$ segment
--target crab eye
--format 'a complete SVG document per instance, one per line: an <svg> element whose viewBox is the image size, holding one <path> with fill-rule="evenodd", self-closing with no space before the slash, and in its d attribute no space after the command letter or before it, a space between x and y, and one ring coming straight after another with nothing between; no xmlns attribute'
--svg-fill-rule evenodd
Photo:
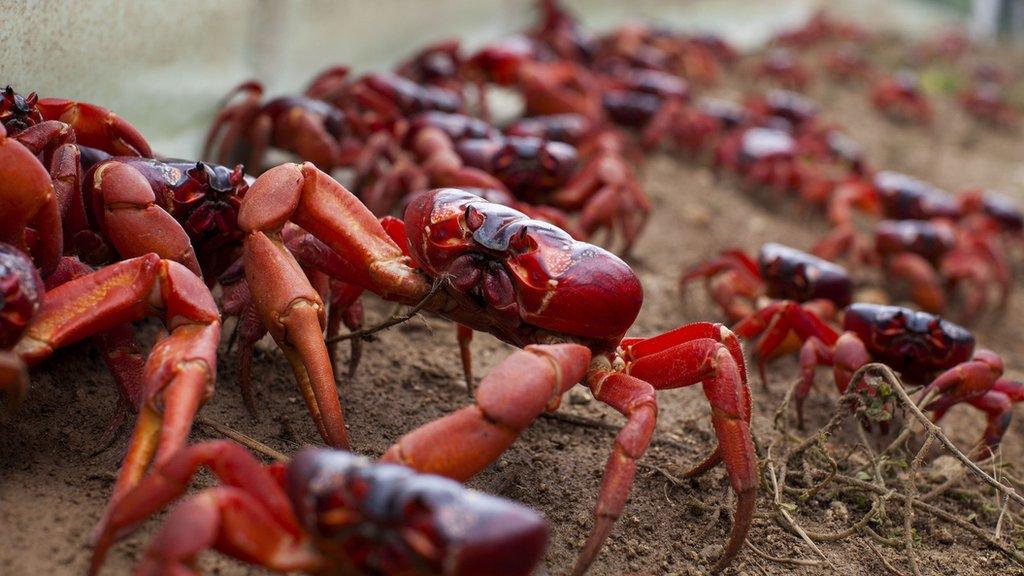
<svg viewBox="0 0 1024 576"><path fill-rule="evenodd" d="M485 218L484 214L471 205L466 207L464 214L464 220L465 224L469 229L471 231L475 231L481 227L484 224Z"/></svg>
<svg viewBox="0 0 1024 576"><path fill-rule="evenodd" d="M523 254L535 251L538 246L537 242L529 232L527 228L523 227L509 239L509 246L511 250L517 254Z"/></svg>

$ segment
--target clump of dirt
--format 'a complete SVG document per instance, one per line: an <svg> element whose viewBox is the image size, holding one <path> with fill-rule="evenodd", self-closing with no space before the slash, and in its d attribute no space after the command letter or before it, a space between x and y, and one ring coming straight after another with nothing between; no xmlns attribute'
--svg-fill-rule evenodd
<svg viewBox="0 0 1024 576"><path fill-rule="evenodd" d="M104 509L127 438L106 449L100 444L117 398L100 358L87 344L63 351L33 372L31 393L20 412L0 429L0 521L4 542L0 550L0 574L81 574L88 564L88 535ZM733 245L752 251L771 240L807 249L826 231L824 219L789 199L753 199L716 180L708 170L661 154L644 164L644 184L655 206L633 262L646 290L646 301L633 333L648 336L696 320L720 320L722 316L696 284L682 295L677 285L681 269ZM708 407L699 386L661 393L657 438L642 461L627 508L592 570L593 575L700 573L712 564L729 532L733 500L722 468L693 481L676 479L715 445ZM404 432L467 404L452 324L440 319L415 319L379 335L367 348L356 378L339 381L352 445L361 453L375 457ZM554 528L545 570L553 574L567 573L587 534L603 468L615 431L543 417L494 465L470 483L473 487L517 499L543 512ZM969 183L1004 189L1024 203L1020 169L1021 138L974 129L948 99L938 103L940 124L932 130L892 126L869 109L863 89L834 89L820 94L825 117L842 123L880 165L915 174L952 189ZM824 559L774 521L769 492L762 489L749 539L761 553L745 549L728 574L877 574L888 571L880 557L901 573L910 573L903 550L879 544L863 535L818 544ZM217 392L202 414L288 453L318 441L284 358L270 347L258 354L254 367L261 416L257 421L246 412L234 383L238 375L235 359L222 348ZM923 574L1020 574L1021 568L964 531L926 515L917 515L914 548ZM791 510L805 530L838 533L868 511L870 500L831 487ZM1024 326L1014 320L1024 316L1024 289L1017 285L1008 311L977 326L979 344L1002 353L1009 375L1024 377ZM762 448L780 437L772 417L798 372L794 358L784 358L771 366L767 388L754 381L754 429ZM979 485L968 478L962 488L931 502L992 534L1001 507L995 499L978 500L971 491ZM116 547L106 565L107 574L129 573L158 525L157 519ZM958 407L942 424L959 446L971 446L983 429L983 417L967 407ZM619 425L623 420L580 389L569 394L559 412ZM824 370L807 406L809 431L824 425L838 400ZM474 343L476 374L483 374L512 349L480 334ZM1002 448L1004 463L1018 466L1024 453L1024 424L1020 407ZM211 553L200 562L202 573L249 574L259 571ZM855 423L849 422L832 437L834 445L852 447L858 442ZM878 531L898 526L900 505L893 500ZM391 314L391 305L370 302L370 323ZM1003 542L1023 538L1019 528L1003 518ZM921 476L941 478L939 470L926 461ZM217 436L197 425L193 442ZM783 562L769 557L797 558L803 563ZM213 481L203 474L197 488ZM963 145L968 130L973 145Z"/></svg>

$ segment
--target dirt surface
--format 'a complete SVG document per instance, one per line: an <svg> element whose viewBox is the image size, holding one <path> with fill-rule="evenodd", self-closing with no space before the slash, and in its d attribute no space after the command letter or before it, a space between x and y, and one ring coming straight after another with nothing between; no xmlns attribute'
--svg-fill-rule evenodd
<svg viewBox="0 0 1024 576"><path fill-rule="evenodd" d="M14 419L0 427L0 575L82 574L88 562L87 539L107 500L127 438L106 449L100 444L117 397L100 359L87 345L61 352L32 373L32 393ZM754 200L713 179L708 170L659 155L643 166L644 182L656 208L633 262L646 290L646 301L633 333L648 336L695 320L722 320L697 285L681 297L676 283L682 268L734 244L754 251L765 241L778 241L806 249L825 231L824 220L791 201ZM658 437L641 463L628 506L591 573L597 575L699 573L717 557L730 525L732 499L722 468L696 481L670 481L714 446L708 407L699 387L661 393ZM404 432L466 404L453 326L439 319L413 320L385 333L369 345L357 377L339 382L353 447L361 453L375 457ZM546 563L546 573L565 574L585 539L605 460L613 443L614 432L542 418L494 465L470 483L473 487L523 501L546 514L554 532ZM893 126L870 111L862 89L836 89L818 94L827 117L845 124L878 165L906 171L951 188L972 183L1005 190L1024 202L1021 138L974 129L948 100L939 102L940 127L933 131ZM217 393L201 413L288 453L318 441L283 357L269 348L259 353L254 367L261 418L256 421L246 413L235 385L235 359L222 349ZM917 548L923 574L1022 574L1021 568L964 532L926 517L917 520ZM769 561L745 549L728 574L882 574L885 570L862 536L820 546L835 572L824 566L796 566ZM1024 291L1018 283L1008 312L978 327L979 342L1002 353L1009 375L1024 377L1024 326L1013 320L1024 317ZM754 429L762 442L773 435L771 416L797 371L795 359L785 358L772 367L768 391L754 382ZM763 490L749 540L770 556L815 558L799 538L784 532L771 520ZM803 504L796 513L805 528L833 532L849 524L838 502L822 497ZM155 520L116 547L107 563L107 574L127 573L159 524ZM984 425L978 414L962 406L951 413L943 426L962 447L974 442ZM622 418L590 400L589 393L581 388L569 394L559 411L620 424ZM483 334L474 343L476 371L481 376L511 349ZM1019 465L1024 454L1024 408L1019 407L1004 445L1004 461ZM812 426L820 426L832 411L837 395L830 385L820 385L807 404ZM991 510L942 499L938 503L991 532L997 519ZM211 553L200 562L204 573L251 574L259 571ZM902 551L881 547L882 555L903 573L909 573ZM370 302L370 322L390 314L390 305ZM848 425L836 442L851 441L855 427ZM198 426L192 440L217 437ZM205 474L196 485L208 485L212 479Z"/></svg>

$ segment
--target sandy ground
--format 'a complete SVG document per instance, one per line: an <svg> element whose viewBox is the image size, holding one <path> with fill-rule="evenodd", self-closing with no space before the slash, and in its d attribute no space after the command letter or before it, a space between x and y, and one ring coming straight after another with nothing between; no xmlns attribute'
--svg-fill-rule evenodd
<svg viewBox="0 0 1024 576"><path fill-rule="evenodd" d="M97 354L86 345L62 351L32 374L31 395L14 419L0 427L0 575L82 574L88 561L87 539L107 500L126 439L96 453L117 396ZM651 335L691 321L722 319L696 285L681 298L676 282L682 268L734 244L754 251L765 241L780 241L805 249L826 230L823 220L790 201L753 200L714 180L707 170L658 155L644 166L644 182L656 208L633 263L645 286L646 301L633 333ZM708 408L699 387L660 393L661 413L655 442L642 462L628 507L591 572L596 575L694 573L707 569L728 532L732 504L723 470L676 485L653 467L679 475L714 445ZM415 320L387 332L368 347L356 378L339 382L352 444L361 453L375 457L404 432L467 403L452 326L438 319ZM545 513L554 531L544 573L566 573L592 524L590 517L613 432L542 418L494 465L470 483L473 487L522 501ZM893 127L871 112L860 89L819 93L827 117L845 124L879 165L912 172L949 188L974 183L1005 190L1024 202L1021 138L975 130L948 102L940 103L941 130ZM258 354L254 369L262 417L256 421L246 413L235 385L236 363L222 348L218 391L202 413L287 453L318 441L283 357L273 351ZM918 549L924 574L989 574L1024 573L963 532L920 519ZM978 328L979 343L1003 354L1009 374L1024 378L1024 326L1014 320L1024 316L1024 291L1018 284L1009 310L1000 322L987 322ZM755 430L762 440L771 435L771 415L796 373L796 361L787 357L772 367L768 391L754 384ZM821 546L829 561L843 574L881 574L885 569L860 537ZM755 520L749 539L771 555L811 557L811 552L763 513ZM832 574L826 567L793 567L763 560L747 550L728 572L734 574ZM106 574L127 573L158 524L153 521L113 550ZM974 441L983 426L977 414L964 407L952 412L944 426L962 446ZM581 388L569 394L560 411L620 423L622 418L593 402ZM799 513L804 526L825 531L843 528L827 500L808 504ZM510 348L480 334L474 344L478 376L507 355ZM823 384L807 403L812 426L824 423L836 400L835 391ZM1019 408L1004 445L1006 462L1021 464L1024 408ZM260 572L211 553L201 561L203 572L230 575ZM370 322L391 313L390 305L370 302ZM901 551L882 549L886 559L908 573ZM982 514L973 521L991 531L993 516ZM192 440L216 437L197 427ZM208 485L212 479L204 474L196 485ZM762 494L759 510L768 510ZM838 442L850 437L851 425Z"/></svg>

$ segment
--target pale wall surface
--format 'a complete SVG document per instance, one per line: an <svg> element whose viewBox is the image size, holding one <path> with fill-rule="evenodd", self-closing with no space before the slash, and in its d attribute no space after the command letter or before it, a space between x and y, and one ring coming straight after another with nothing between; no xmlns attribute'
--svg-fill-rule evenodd
<svg viewBox="0 0 1024 576"><path fill-rule="evenodd" d="M138 126L161 154L194 158L206 126L225 94L240 81L255 77L267 84L271 92L298 91L314 73L331 64L346 63L357 69L381 68L430 41L456 36L474 45L524 27L532 18L532 0L375 0L371 1L291 0L137 0L28 1L0 0L0 85L10 83L19 91L72 98L106 105ZM775 29L802 21L820 3L813 0L687 0L667 1L577 0L567 2L589 25L599 30L630 19L654 20L680 28L717 30L742 45L754 45ZM922 28L931 28L949 18L911 3L880 0L847 1L826 3L875 26L891 26L894 21Z"/></svg>

